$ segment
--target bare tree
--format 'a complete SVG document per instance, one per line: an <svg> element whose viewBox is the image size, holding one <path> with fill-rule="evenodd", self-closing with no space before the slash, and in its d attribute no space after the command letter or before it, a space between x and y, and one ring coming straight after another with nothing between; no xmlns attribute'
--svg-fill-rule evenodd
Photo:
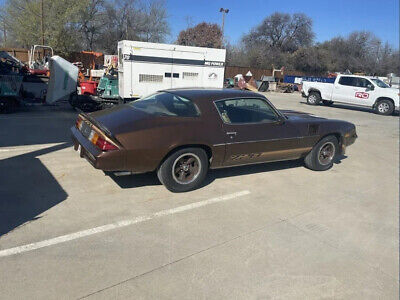
<svg viewBox="0 0 400 300"><path fill-rule="evenodd" d="M88 0L88 5L83 9L79 13L79 19L77 23L78 28L79 32L81 32L83 40L82 46L87 50L93 50L96 45L98 40L102 38L102 34L104 30L105 21L104 6L105 0Z"/></svg>
<svg viewBox="0 0 400 300"><path fill-rule="evenodd" d="M124 39L131 40L135 40L151 42L163 42L169 31L169 26L167 20L167 14L165 6L165 2L160 0L143 3L133 0L119 0L106 2L104 6L105 10L105 23L102 38L98 44L99 48L111 54L116 53L117 47L117 42Z"/></svg>
<svg viewBox="0 0 400 300"><path fill-rule="evenodd" d="M181 45L192 46L204 47L217 48L222 48L222 32L219 26L220 25L203 22L193 27L181 31L178 36L177 44Z"/></svg>
<svg viewBox="0 0 400 300"><path fill-rule="evenodd" d="M304 14L294 14L274 13L263 20L262 23L254 28L242 38L243 47L247 50L247 58L251 63L261 67L270 68L272 64L276 67L284 66L287 67L290 65L290 55L302 47L308 47L312 45L314 34L312 30L312 20Z"/></svg>
<svg viewBox="0 0 400 300"><path fill-rule="evenodd" d="M282 51L293 52L297 50L300 47L310 46L313 40L314 34L312 31L312 20L304 14L293 14L293 15L281 13L275 13L264 19L262 23L250 31L251 32L243 37L243 41L247 47L258 46L265 46Z"/></svg>

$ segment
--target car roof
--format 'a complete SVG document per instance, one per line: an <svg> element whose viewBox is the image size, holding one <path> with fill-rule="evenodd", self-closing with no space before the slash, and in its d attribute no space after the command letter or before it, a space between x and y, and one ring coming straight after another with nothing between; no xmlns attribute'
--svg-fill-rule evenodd
<svg viewBox="0 0 400 300"><path fill-rule="evenodd" d="M248 98L249 97L257 97L259 98L264 96L258 93L253 92L244 90L232 89L222 89L200 88L181 88L177 89L172 89L162 90L162 92L167 92L175 94L184 98L190 99L195 102L200 101L211 101L230 98L244 97Z"/></svg>
<svg viewBox="0 0 400 300"><path fill-rule="evenodd" d="M345 74L338 74L338 76L354 77L359 78L366 78L371 77L366 75L361 75Z"/></svg>

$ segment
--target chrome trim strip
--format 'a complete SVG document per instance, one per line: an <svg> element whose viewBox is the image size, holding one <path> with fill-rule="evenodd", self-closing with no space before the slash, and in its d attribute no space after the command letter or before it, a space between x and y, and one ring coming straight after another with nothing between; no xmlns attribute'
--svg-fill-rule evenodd
<svg viewBox="0 0 400 300"><path fill-rule="evenodd" d="M229 145L236 144L252 143L259 142L275 141L282 140L299 139L309 138L314 137L319 137L319 135L313 135L311 136L296 137L286 138L279 138L264 140L256 140L252 141L236 142L229 143L213 144L213 146L215 146Z"/></svg>

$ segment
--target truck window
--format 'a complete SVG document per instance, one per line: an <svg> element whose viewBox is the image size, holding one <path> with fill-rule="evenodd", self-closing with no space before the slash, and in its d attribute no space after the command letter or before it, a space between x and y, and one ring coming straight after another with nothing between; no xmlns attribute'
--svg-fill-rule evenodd
<svg viewBox="0 0 400 300"><path fill-rule="evenodd" d="M358 78L352 77L342 76L341 78L340 76L339 83L340 85L351 86L357 86L357 84L356 79Z"/></svg>
<svg viewBox="0 0 400 300"><path fill-rule="evenodd" d="M369 86L367 85L372 85L372 83L368 80L364 78L353 78L357 80L356 81L358 87L366 88Z"/></svg>

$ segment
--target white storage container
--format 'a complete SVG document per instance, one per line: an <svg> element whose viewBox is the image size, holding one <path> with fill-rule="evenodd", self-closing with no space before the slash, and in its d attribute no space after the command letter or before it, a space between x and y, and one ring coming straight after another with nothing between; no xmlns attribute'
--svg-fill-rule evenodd
<svg viewBox="0 0 400 300"><path fill-rule="evenodd" d="M184 46L169 44L151 43L125 40L118 43L119 68L119 94L121 98L125 99L142 97L162 89L198 87L209 88L222 88L224 77L226 50L209 48Z"/></svg>

